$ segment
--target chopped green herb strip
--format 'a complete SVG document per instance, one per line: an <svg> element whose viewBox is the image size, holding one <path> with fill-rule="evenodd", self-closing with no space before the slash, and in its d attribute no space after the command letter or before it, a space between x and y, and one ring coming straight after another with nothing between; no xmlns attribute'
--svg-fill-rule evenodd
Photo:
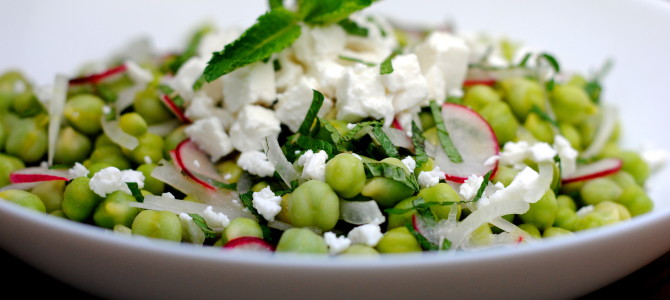
<svg viewBox="0 0 670 300"><path fill-rule="evenodd" d="M276 72L280 71L282 67L281 64L278 59L274 59L276 60L273 60L273 68L275 72Z"/></svg>
<svg viewBox="0 0 670 300"><path fill-rule="evenodd" d="M333 157L335 152L335 145L323 140L315 139L309 136L299 136L296 142L297 145L304 149L310 149L316 152L321 150L325 151L328 155L328 157Z"/></svg>
<svg viewBox="0 0 670 300"><path fill-rule="evenodd" d="M422 220L425 223L430 226L431 225L435 225L436 223L435 216L430 208L430 205L427 205L427 203L424 198L418 198L412 201L413 208L415 209L418 215Z"/></svg>
<svg viewBox="0 0 670 300"><path fill-rule="evenodd" d="M452 96L447 96L447 98L445 100L446 103L449 103L462 104L462 97Z"/></svg>
<svg viewBox="0 0 670 300"><path fill-rule="evenodd" d="M174 93L175 92L173 88L168 85L164 84L160 84L159 86L158 84L158 89L164 94L170 95Z"/></svg>
<svg viewBox="0 0 670 300"><path fill-rule="evenodd" d="M130 190L133 196L136 200L137 202L142 203L143 203L144 199L144 197L141 192L139 188L138 183L134 182L126 182L126 184Z"/></svg>
<svg viewBox="0 0 670 300"><path fill-rule="evenodd" d="M376 65L375 63L369 62L364 61L358 58L350 57L349 56L339 55L338 58L343 60L350 61L363 64L371 67Z"/></svg>
<svg viewBox="0 0 670 300"><path fill-rule="evenodd" d="M386 163L378 162L364 162L363 164L365 168L366 176L367 178L376 177L383 177L391 179L399 182L407 186L418 193L419 187L418 183L416 179L412 174L408 174L403 168L398 166Z"/></svg>
<svg viewBox="0 0 670 300"><path fill-rule="evenodd" d="M172 102L179 107L184 107L185 103L185 101L180 95L176 95L176 96L171 98Z"/></svg>
<svg viewBox="0 0 670 300"><path fill-rule="evenodd" d="M525 67L531 56L531 53L526 53L523 57L521 61L519 62L518 67Z"/></svg>
<svg viewBox="0 0 670 300"><path fill-rule="evenodd" d="M298 2L299 8L298 13L306 23L314 25L319 25L336 23L348 17L352 13L358 11L371 5L373 1L371 0L299 0Z"/></svg>
<svg viewBox="0 0 670 300"><path fill-rule="evenodd" d="M368 36L368 29L364 27L359 26L357 23L347 18L342 20L338 23L348 34L357 36L366 37Z"/></svg>
<svg viewBox="0 0 670 300"><path fill-rule="evenodd" d="M271 10L272 9L280 8L284 7L283 0L268 0L268 4Z"/></svg>
<svg viewBox="0 0 670 300"><path fill-rule="evenodd" d="M450 138L443 121L441 109L433 99L430 103L430 107L432 115L435 121L437 132L438 138L443 149L447 155L450 160L454 163L459 163L464 161Z"/></svg>
<svg viewBox="0 0 670 300"><path fill-rule="evenodd" d="M211 229L206 223L205 219L201 216L198 214L194 214L190 213L192 214L188 214L192 219L195 224L200 228L205 235L205 237L209 239L216 238L217 235L216 232Z"/></svg>
<svg viewBox="0 0 670 300"><path fill-rule="evenodd" d="M546 83L545 87L547 91L551 91L553 90L555 85L555 81L554 78L552 78Z"/></svg>
<svg viewBox="0 0 670 300"><path fill-rule="evenodd" d="M416 239L419 244L423 250L430 251L435 251L440 250L438 246L438 245L435 244L431 242L414 228L412 222L407 222L405 226L409 231Z"/></svg>
<svg viewBox="0 0 670 300"><path fill-rule="evenodd" d="M207 33L211 31L211 28L208 26L200 29L195 32L191 38L186 48L182 54L178 56L172 61L168 67L172 73L176 73L179 68L188 60L196 54L199 45L202 39Z"/></svg>
<svg viewBox="0 0 670 300"><path fill-rule="evenodd" d="M336 145L340 141L341 136L339 132L331 123L326 120L319 117L317 120L320 126L318 131L311 134L313 137L331 142Z"/></svg>
<svg viewBox="0 0 670 300"><path fill-rule="evenodd" d="M319 92L313 89L313 97L312 102L303 121L298 129L298 133L302 135L307 135L314 122L315 117L316 118L319 111L322 105L324 100L324 96Z"/></svg>
<svg viewBox="0 0 670 300"><path fill-rule="evenodd" d="M484 192L490 181L490 178L493 172L493 170L487 172L483 178L483 180L477 192L477 193L473 199L472 202L475 202L479 200L482 196Z"/></svg>
<svg viewBox="0 0 670 300"><path fill-rule="evenodd" d="M375 127L372 129L372 133L384 152L388 157L398 157L398 151L390 139L386 134L381 127Z"/></svg>
<svg viewBox="0 0 670 300"><path fill-rule="evenodd" d="M560 193L560 189L562 184L562 179L561 181L563 171L562 166L562 162L559 155L557 154L554 158L554 162L557 164L558 168L558 174L555 178L554 183L555 181L556 185L554 189L555 194L557 195Z"/></svg>
<svg viewBox="0 0 670 300"><path fill-rule="evenodd" d="M194 83L193 86L193 90L196 91L200 90L204 84L205 83L206 83L205 77L201 75Z"/></svg>
<svg viewBox="0 0 670 300"><path fill-rule="evenodd" d="M383 26L382 26L378 23L376 19L371 16L368 16L367 19L370 22L375 24L378 28L382 37L386 37L387 36L387 32L384 30Z"/></svg>
<svg viewBox="0 0 670 300"><path fill-rule="evenodd" d="M381 63L380 68L380 74L382 75L386 74L390 74L394 71L392 63L392 59L398 54L401 52L397 51L394 51Z"/></svg>
<svg viewBox="0 0 670 300"><path fill-rule="evenodd" d="M537 105L533 105L532 109L531 107L531 112L535 113L543 120L552 124L553 126L558 127L558 122L553 119L545 112L540 109Z"/></svg>
<svg viewBox="0 0 670 300"><path fill-rule="evenodd" d="M206 182L215 187L220 188L236 191L237 189L237 184L235 183L228 184L223 182L218 181L207 177L201 176L196 175L198 178Z"/></svg>
<svg viewBox="0 0 670 300"><path fill-rule="evenodd" d="M416 123L412 120L412 135L411 139L414 147L415 153L415 157L414 158L418 166L421 166L428 161L428 157L425 151L425 138L423 137L423 133Z"/></svg>
<svg viewBox="0 0 670 300"><path fill-rule="evenodd" d="M69 169L73 166L70 165L64 164L55 164L53 165L48 167L48 169Z"/></svg>
<svg viewBox="0 0 670 300"><path fill-rule="evenodd" d="M542 59L546 60L549 63L556 73L560 72L560 66L557 60L551 55L547 53L543 53L538 56L538 61Z"/></svg>
<svg viewBox="0 0 670 300"><path fill-rule="evenodd" d="M588 81L584 87L585 92L589 95L589 97L594 103L598 104L600 101L600 95L602 91L602 87L600 83L596 81Z"/></svg>
<svg viewBox="0 0 670 300"><path fill-rule="evenodd" d="M248 29L235 41L229 44L220 52L215 52L204 71L204 76L206 81L210 82L239 68L255 62L263 60L291 45L300 35L301 31L297 18L293 13L283 8L275 8L258 18L257 22Z"/></svg>

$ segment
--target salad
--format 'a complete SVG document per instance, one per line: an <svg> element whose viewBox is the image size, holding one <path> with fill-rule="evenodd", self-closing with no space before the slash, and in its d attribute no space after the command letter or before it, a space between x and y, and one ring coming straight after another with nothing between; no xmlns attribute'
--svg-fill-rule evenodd
<svg viewBox="0 0 670 300"><path fill-rule="evenodd" d="M175 53L154 53L144 44L135 44L106 62L87 65L75 76L57 75L52 87L35 86L18 70L0 74L0 198L34 210L127 234L227 249L350 255L430 251L459 251L525 244L621 222L654 209L644 189L647 178L664 163L664 156L631 151L619 147L620 126L616 110L601 99L602 81L611 64L590 75L567 72L554 55L509 40L434 28L407 28L375 15L361 13L372 1L298 1L297 7L284 7L280 1L270 1L270 9L245 31L206 26L194 32L185 48Z"/></svg>

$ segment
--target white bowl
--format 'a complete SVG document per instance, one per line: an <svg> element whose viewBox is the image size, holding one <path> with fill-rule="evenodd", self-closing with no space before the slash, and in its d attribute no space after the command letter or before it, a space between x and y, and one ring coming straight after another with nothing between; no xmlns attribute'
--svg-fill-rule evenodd
<svg viewBox="0 0 670 300"><path fill-rule="evenodd" d="M223 253L216 249L122 236L101 229L31 212L5 202L0 202L0 246L51 275L92 294L115 298L326 298L406 299L433 296L456 298L574 298L604 286L642 267L670 249L670 236L664 234L670 226L670 172L666 169L650 180L650 195L656 202L655 210L623 224L582 232L571 238L553 239L527 246L456 254L390 255L375 259L349 259L284 255L270 256L247 253ZM663 149L670 149L670 140L665 132L670 126L667 86L670 82L670 40L666 37L670 24L670 3L659 1L467 1L425 1L385 1L375 4L371 10L414 21L440 21L449 17L462 29L479 29L508 36L554 53L564 66L579 70L592 70L611 57L616 66L605 82L605 99L621 108L626 144L635 149L650 140ZM192 0L188 5L166 1L100 3L83 1L48 2L24 1L12 4L15 9L0 11L1 69L11 66L20 67L39 82L48 83L56 72L71 72L76 65L84 60L103 57L137 31L157 37L157 46L176 45L175 31L181 39L200 17L217 13L220 26L235 21L247 25L264 10L265 1L242 7L231 1L213 3Z"/></svg>

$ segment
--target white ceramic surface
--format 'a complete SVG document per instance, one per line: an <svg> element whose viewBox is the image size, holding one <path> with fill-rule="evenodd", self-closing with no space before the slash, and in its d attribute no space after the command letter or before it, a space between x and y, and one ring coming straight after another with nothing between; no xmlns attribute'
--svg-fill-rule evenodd
<svg viewBox="0 0 670 300"><path fill-rule="evenodd" d="M294 298L308 299L363 298L406 299L431 296L535 299L572 298L590 292L628 274L670 250L670 236L665 234L670 226L670 171L666 169L651 181L651 196L656 200L657 210L623 224L580 233L572 238L549 240L529 246L451 255L411 255L387 256L380 259L331 259L320 257L270 256L225 253L212 249L115 235L96 228L33 213L0 201L0 246L51 275L93 294L116 298L214 298L237 299ZM556 54L563 65L578 70L594 69L609 56L615 59L615 68L606 81L606 99L620 107L624 121L626 143L634 149L648 141L670 150L667 86L670 82L670 38L670 4L666 1L532 1L388 1L376 3L372 10L408 20L437 22L451 17L461 29L479 29L507 35ZM48 83L56 72L70 73L82 60L101 58L138 32L156 36L159 50L176 45L202 17L214 17L221 26L237 22L248 25L264 9L265 1L180 2L176 1L111 1L99 2L81 1L2 1L0 13L0 70L12 66L21 67L40 83Z"/></svg>

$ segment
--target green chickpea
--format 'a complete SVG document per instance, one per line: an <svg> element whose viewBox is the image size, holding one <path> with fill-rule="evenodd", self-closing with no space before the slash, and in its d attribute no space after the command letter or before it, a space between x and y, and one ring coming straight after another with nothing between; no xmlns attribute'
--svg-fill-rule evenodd
<svg viewBox="0 0 670 300"><path fill-rule="evenodd" d="M360 159L349 153L340 153L328 161L325 168L325 181L338 195L344 198L349 199L361 193L364 187L366 177L363 164Z"/></svg>
<svg viewBox="0 0 670 300"><path fill-rule="evenodd" d="M92 178L94 174L101 170L105 168L115 166L107 162L92 162L89 160L83 163L83 164L89 171L88 178Z"/></svg>
<svg viewBox="0 0 670 300"><path fill-rule="evenodd" d="M435 185L421 190L418 195L418 196L422 198L427 202L441 203L446 202L456 202L460 201L460 196L449 184L445 183L439 183ZM442 219L447 219L449 215L451 210L454 205L434 205L430 208L433 214ZM457 218L460 218L461 210L460 205L456 205L454 209L457 209Z"/></svg>
<svg viewBox="0 0 670 300"><path fill-rule="evenodd" d="M599 125L599 119L596 114L587 118L587 119L582 122L575 125L579 132L582 142L582 149L586 149L592 143Z"/></svg>
<svg viewBox="0 0 670 300"><path fill-rule="evenodd" d="M241 237L252 237L263 238L263 233L259 223L255 220L248 218L242 217L238 217L240 218L233 219L230 223L224 230L222 233L221 241L223 246L229 241Z"/></svg>
<svg viewBox="0 0 670 300"><path fill-rule="evenodd" d="M23 161L13 156L0 153L0 187L5 186L10 184L9 175L13 172L25 168Z"/></svg>
<svg viewBox="0 0 670 300"><path fill-rule="evenodd" d="M339 218L339 199L336 194L329 185L324 182L317 180L311 180L304 183L294 190L288 201L289 213L289 217L293 225L301 227L313 226L325 231L331 230L336 224Z"/></svg>
<svg viewBox="0 0 670 300"><path fill-rule="evenodd" d="M182 229L179 217L174 213L167 211L162 211L144 210L139 213L132 222L132 234L136 235L140 235L152 238L162 239L180 242L182 238Z"/></svg>
<svg viewBox="0 0 670 300"><path fill-rule="evenodd" d="M534 113L529 113L527 116L523 126L539 141L548 143L553 144L554 135L554 131L552 126L550 123L543 120L541 118L538 114Z"/></svg>
<svg viewBox="0 0 670 300"><path fill-rule="evenodd" d="M403 226L404 227L398 227L390 230L385 233L384 234L376 246L376 250L381 253L398 253L417 252L421 252L422 248L416 239L410 232L408 228Z"/></svg>
<svg viewBox="0 0 670 300"><path fill-rule="evenodd" d="M31 117L41 113L45 112L43 105L39 101L36 96L31 89L17 95L16 96L12 104L12 110L22 117Z"/></svg>
<svg viewBox="0 0 670 300"><path fill-rule="evenodd" d="M148 124L141 115L135 112L127 113L120 116L119 121L119 127L125 132L133 136L138 137L144 135L148 130Z"/></svg>
<svg viewBox="0 0 670 300"><path fill-rule="evenodd" d="M44 116L39 116L34 118L22 119L17 122L16 126L12 128L7 138L6 145L6 150L7 154L13 155L28 163L32 163L40 161L47 151L48 141L46 126L48 122L48 117Z"/></svg>
<svg viewBox="0 0 670 300"><path fill-rule="evenodd" d="M89 156L92 147L90 139L86 136L78 132L71 127L66 127L60 131L56 144L56 149L54 157L54 161L58 164L71 164L85 160Z"/></svg>
<svg viewBox="0 0 670 300"><path fill-rule="evenodd" d="M156 88L151 87L136 94L133 106L134 111L140 114L148 124L158 124L169 120L174 117L170 110L164 105L160 99Z"/></svg>
<svg viewBox="0 0 670 300"><path fill-rule="evenodd" d="M574 74L576 75L572 75L566 84L569 85L580 87L580 88L584 88L588 83L588 82L585 77L579 74Z"/></svg>
<svg viewBox="0 0 670 300"><path fill-rule="evenodd" d="M575 210L572 209L568 206L561 206L560 204L556 211L555 220L553 226L561 228L572 231L575 227L578 217Z"/></svg>
<svg viewBox="0 0 670 300"><path fill-rule="evenodd" d="M65 187L65 181L61 180L55 180L53 181L48 181L42 182L32 188L31 193L37 196L41 199L45 206L47 214L61 209L63 200L63 195Z"/></svg>
<svg viewBox="0 0 670 300"><path fill-rule="evenodd" d="M535 81L521 77L504 79L500 83L504 96L516 118L523 121L534 106L535 106L541 110L545 110L545 98L544 89L540 84Z"/></svg>
<svg viewBox="0 0 670 300"><path fill-rule="evenodd" d="M556 198L557 204L559 208L562 207L566 207L573 211L576 211L576 204L572 197L571 197L567 195L558 195Z"/></svg>
<svg viewBox="0 0 670 300"><path fill-rule="evenodd" d="M608 225L613 224L619 221L618 212L612 211L601 211L595 210L581 217L579 217L575 224L575 230L578 231L600 227Z"/></svg>
<svg viewBox="0 0 670 300"><path fill-rule="evenodd" d="M554 192L550 188L543 196L539 201L530 204L529 210L525 213L520 215L521 219L525 223L530 223L535 225L538 229L543 230L552 226L555 220L557 208L558 208Z"/></svg>
<svg viewBox="0 0 670 300"><path fill-rule="evenodd" d="M103 146L94 150L91 154L90 159L91 163L96 163L101 162L115 167L121 170L128 169L130 168L130 162L126 159L121 150L118 146L114 145L115 146ZM93 173L91 171L91 176Z"/></svg>
<svg viewBox="0 0 670 300"><path fill-rule="evenodd" d="M96 225L105 228L112 229L117 225L122 225L128 227L132 225L134 219L138 214L140 210L138 208L129 206L129 202L137 202L133 196L121 191L117 191L108 195L97 207L93 215L93 219Z"/></svg>
<svg viewBox="0 0 670 300"><path fill-rule="evenodd" d="M518 128L520 125L509 106L505 103L500 101L490 103L482 108L479 112L482 117L487 121L493 130L500 144L515 140Z"/></svg>
<svg viewBox="0 0 670 300"><path fill-rule="evenodd" d="M136 148L131 151L127 149L122 149L134 162L138 164L149 163L155 163L161 160L163 157L164 140L161 136L148 132L138 138L139 144Z"/></svg>
<svg viewBox="0 0 670 300"><path fill-rule="evenodd" d="M356 256L360 255L371 256L379 256L379 252L372 247L366 245L360 244L354 244L349 247L338 255L343 256Z"/></svg>
<svg viewBox="0 0 670 300"><path fill-rule="evenodd" d="M67 219L67 217L62 210L58 209L60 210L56 210L49 213L50 215L64 219Z"/></svg>
<svg viewBox="0 0 670 300"><path fill-rule="evenodd" d="M499 94L491 87L487 85L476 85L467 89L463 98L462 104L470 107L478 112L482 109L487 105L494 102L500 102L501 98Z"/></svg>
<svg viewBox="0 0 670 300"><path fill-rule="evenodd" d="M165 190L165 184L161 181L151 176L152 171L158 166L155 164L142 164L136 169L143 174L145 178L144 183L144 189L150 192L155 195L161 195Z"/></svg>
<svg viewBox="0 0 670 300"><path fill-rule="evenodd" d="M11 107L13 103L15 98L19 95L23 93L30 88L30 84L23 74L18 71L14 70L10 70L0 75L0 112L7 111Z"/></svg>
<svg viewBox="0 0 670 300"><path fill-rule="evenodd" d="M623 188L623 191L621 195L616 201L626 207L629 212L631 216L637 216L648 212L652 210L654 206L654 202L650 199L644 190L640 187L635 185L631 185Z"/></svg>
<svg viewBox="0 0 670 300"><path fill-rule="evenodd" d="M541 234L539 230L535 225L528 223L523 223L518 226L518 227L523 230L531 236L535 238L541 238Z"/></svg>
<svg viewBox="0 0 670 300"><path fill-rule="evenodd" d="M46 209L44 204L40 198L32 193L21 190L16 190L9 189L0 192L0 199L4 199L29 209L40 212L46 213Z"/></svg>
<svg viewBox="0 0 670 300"><path fill-rule="evenodd" d="M605 201L597 204L594 208L595 211L602 211L608 213L617 215L617 221L623 221L631 219L631 215L627 208L621 204L609 201Z"/></svg>
<svg viewBox="0 0 670 300"><path fill-rule="evenodd" d="M590 205L594 205L600 203L604 201L614 201L620 197L623 191L615 182L609 179L605 178L594 178L596 179L589 180L585 182L580 190L580 194L582 199L586 204Z"/></svg>
<svg viewBox="0 0 670 300"><path fill-rule="evenodd" d="M566 138L572 147L577 150L582 150L582 141L579 130L571 124L563 123L559 123L559 131L562 136Z"/></svg>
<svg viewBox="0 0 670 300"><path fill-rule="evenodd" d="M543 238L548 238L562 236L570 236L575 234L569 230L563 228L557 227L551 227L544 230L543 234Z"/></svg>
<svg viewBox="0 0 670 300"><path fill-rule="evenodd" d="M555 114L558 121L570 124L577 124L582 122L592 115L596 114L597 110L597 106L591 101L587 93L581 88L571 85L556 85L551 93L550 101Z"/></svg>
<svg viewBox="0 0 670 300"><path fill-rule="evenodd" d="M63 197L62 208L63 211L69 219L82 222L91 217L95 209L103 199L91 190L89 186L90 179L87 177L79 177L74 179L66 186Z"/></svg>
<svg viewBox="0 0 670 300"><path fill-rule="evenodd" d="M89 135L95 134L101 132L101 118L103 113L104 101L95 95L87 94L80 94L71 98L66 102L64 110L64 115L66 119L74 128L83 133Z"/></svg>
<svg viewBox="0 0 670 300"><path fill-rule="evenodd" d="M305 228L291 228L283 232L276 248L276 252L310 253L313 254L328 254L328 248L323 238L310 230Z"/></svg>

